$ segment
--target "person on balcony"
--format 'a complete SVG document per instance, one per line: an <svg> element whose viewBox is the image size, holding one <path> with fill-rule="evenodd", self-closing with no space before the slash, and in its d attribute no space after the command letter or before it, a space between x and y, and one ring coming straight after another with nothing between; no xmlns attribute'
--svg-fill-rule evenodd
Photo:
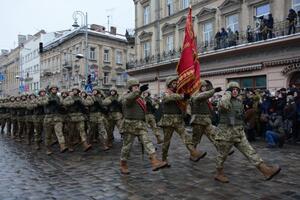
<svg viewBox="0 0 300 200"><path fill-rule="evenodd" d="M288 35L293 34L291 33L295 34L296 30L297 18L297 14L295 10L294 9L290 9L289 12L287 19L289 22L289 26Z"/></svg>

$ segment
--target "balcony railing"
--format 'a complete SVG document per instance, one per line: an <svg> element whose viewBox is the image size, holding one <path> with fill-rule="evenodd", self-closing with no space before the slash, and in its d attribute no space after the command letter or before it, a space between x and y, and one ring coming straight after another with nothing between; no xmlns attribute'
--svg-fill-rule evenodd
<svg viewBox="0 0 300 200"><path fill-rule="evenodd" d="M271 40L289 35L289 28L288 21L281 22L275 23L272 30L272 35L270 32L266 32L258 31L251 29L245 32L239 32L238 36L235 33L233 38L232 35L225 37L215 37L209 41L202 42L198 42L197 47L199 53L203 53L211 51L222 51L222 49L226 49L245 44L252 44L259 43ZM172 62L176 60L181 56L181 47L178 49L173 49L172 51L166 52L165 51L161 54L153 55L149 57L138 59L126 63L126 69L130 69L142 67L153 64L158 64L164 62ZM300 32L300 28L299 25L296 29L296 34Z"/></svg>

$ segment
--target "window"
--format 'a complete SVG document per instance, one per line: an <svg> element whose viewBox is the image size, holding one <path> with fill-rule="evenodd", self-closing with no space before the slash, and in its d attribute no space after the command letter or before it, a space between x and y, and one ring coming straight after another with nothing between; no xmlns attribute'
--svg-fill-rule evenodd
<svg viewBox="0 0 300 200"><path fill-rule="evenodd" d="M203 39L205 43L205 46L209 46L207 45L210 44L213 38L213 26L212 22L208 22L204 24L203 29Z"/></svg>
<svg viewBox="0 0 300 200"><path fill-rule="evenodd" d="M293 0L292 4L292 8L297 12L300 11L300 0Z"/></svg>
<svg viewBox="0 0 300 200"><path fill-rule="evenodd" d="M122 74L118 74L117 76L116 85L124 85L124 81L125 83L124 78Z"/></svg>
<svg viewBox="0 0 300 200"><path fill-rule="evenodd" d="M182 9L188 8L189 6L189 0L182 0Z"/></svg>
<svg viewBox="0 0 300 200"><path fill-rule="evenodd" d="M234 32L239 30L239 25L238 14L232 14L234 15L230 15L226 17L226 27L231 29Z"/></svg>
<svg viewBox="0 0 300 200"><path fill-rule="evenodd" d="M270 12L270 4L266 4L258 6L257 6L255 10L256 10L256 16L257 18L260 17L268 15Z"/></svg>
<svg viewBox="0 0 300 200"><path fill-rule="evenodd" d="M104 51L104 62L109 62L109 51L110 50L106 49Z"/></svg>
<svg viewBox="0 0 300 200"><path fill-rule="evenodd" d="M145 42L143 45L144 50L143 48L144 54L144 58L146 58L150 56L150 42Z"/></svg>
<svg viewBox="0 0 300 200"><path fill-rule="evenodd" d="M150 21L150 6L149 5L145 7L144 8L144 25L148 24Z"/></svg>
<svg viewBox="0 0 300 200"><path fill-rule="evenodd" d="M109 72L104 72L103 84L108 84L109 82Z"/></svg>
<svg viewBox="0 0 300 200"><path fill-rule="evenodd" d="M116 64L122 64L122 52L118 50L116 52Z"/></svg>
<svg viewBox="0 0 300 200"><path fill-rule="evenodd" d="M174 48L174 36L172 35L168 35L166 38L166 52L169 52L173 50Z"/></svg>
<svg viewBox="0 0 300 200"><path fill-rule="evenodd" d="M93 47L91 47L89 53L89 59L94 60L95 60L95 54L96 56L95 48Z"/></svg>
<svg viewBox="0 0 300 200"><path fill-rule="evenodd" d="M173 8L174 10L173 5L173 0L167 0L167 16L169 16L173 14L174 12L174 11Z"/></svg>
<svg viewBox="0 0 300 200"><path fill-rule="evenodd" d="M247 77L237 78L229 79L228 82L230 82L234 81L239 83L241 88L243 88L258 89L256 88L265 89L266 87L266 76L255 76L253 77Z"/></svg>

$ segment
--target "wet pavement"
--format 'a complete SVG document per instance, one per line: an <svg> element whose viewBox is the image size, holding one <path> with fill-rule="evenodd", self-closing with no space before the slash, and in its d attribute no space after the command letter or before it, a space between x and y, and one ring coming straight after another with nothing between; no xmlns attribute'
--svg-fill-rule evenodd
<svg viewBox="0 0 300 200"><path fill-rule="evenodd" d="M53 156L46 156L44 151L35 151L33 147L15 141L5 136L0 136L0 200L12 199L33 200L55 199L68 200L75 199L92 200L96 199L107 200L127 199L132 200L148 199L159 200L169 200L185 199L189 200L200 199L248 199L261 199L265 200L282 199L286 200L300 199L300 146L288 145L281 149L267 149L264 142L254 142L254 146L267 163L279 163L283 169L280 174L270 181L264 181L262 175L237 151L229 157L225 165L225 171L230 180L229 184L222 184L214 181L215 165L214 161L216 153L214 148L205 137L202 142L201 149L208 152L208 156L196 163L189 161L187 151L176 134L171 144L169 161L172 167L155 172L151 171L150 163L146 155L142 155L140 145L136 140L129 163L130 175L120 175L119 170L119 159L121 142L118 137L114 144L114 149L104 153L95 143L93 150L84 154L79 146L74 153L59 154L57 145ZM162 149L157 146L160 155Z"/></svg>

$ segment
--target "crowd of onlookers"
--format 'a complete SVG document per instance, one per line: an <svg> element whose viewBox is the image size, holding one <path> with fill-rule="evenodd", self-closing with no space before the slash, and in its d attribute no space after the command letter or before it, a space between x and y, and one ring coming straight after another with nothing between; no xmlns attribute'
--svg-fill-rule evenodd
<svg viewBox="0 0 300 200"><path fill-rule="evenodd" d="M293 143L294 144L300 141L299 135L300 129L300 90L294 85L288 88L282 88L274 93L267 90L262 90L258 89L254 90L250 89L241 90L241 97L244 105L245 113L244 117L245 123L245 131L249 141L255 141L257 137L261 137L265 139L269 147L282 147L285 142ZM212 100L215 106L214 119L213 121L216 126L218 123L218 117L217 104L220 94Z"/></svg>
<svg viewBox="0 0 300 200"><path fill-rule="evenodd" d="M246 33L241 36L246 38L248 43L269 39L275 37L274 32L274 19L271 13L266 17L267 16L254 17L255 22L255 26L253 29L249 24L247 27ZM241 37L239 31L232 31L230 27L228 27L227 30L223 28L215 34L215 49L218 49L225 48L237 45ZM300 21L300 11L296 12L294 9L290 9L288 15L286 19L288 22L288 35L296 33L296 29L297 21ZM299 20L296 19L299 18Z"/></svg>

